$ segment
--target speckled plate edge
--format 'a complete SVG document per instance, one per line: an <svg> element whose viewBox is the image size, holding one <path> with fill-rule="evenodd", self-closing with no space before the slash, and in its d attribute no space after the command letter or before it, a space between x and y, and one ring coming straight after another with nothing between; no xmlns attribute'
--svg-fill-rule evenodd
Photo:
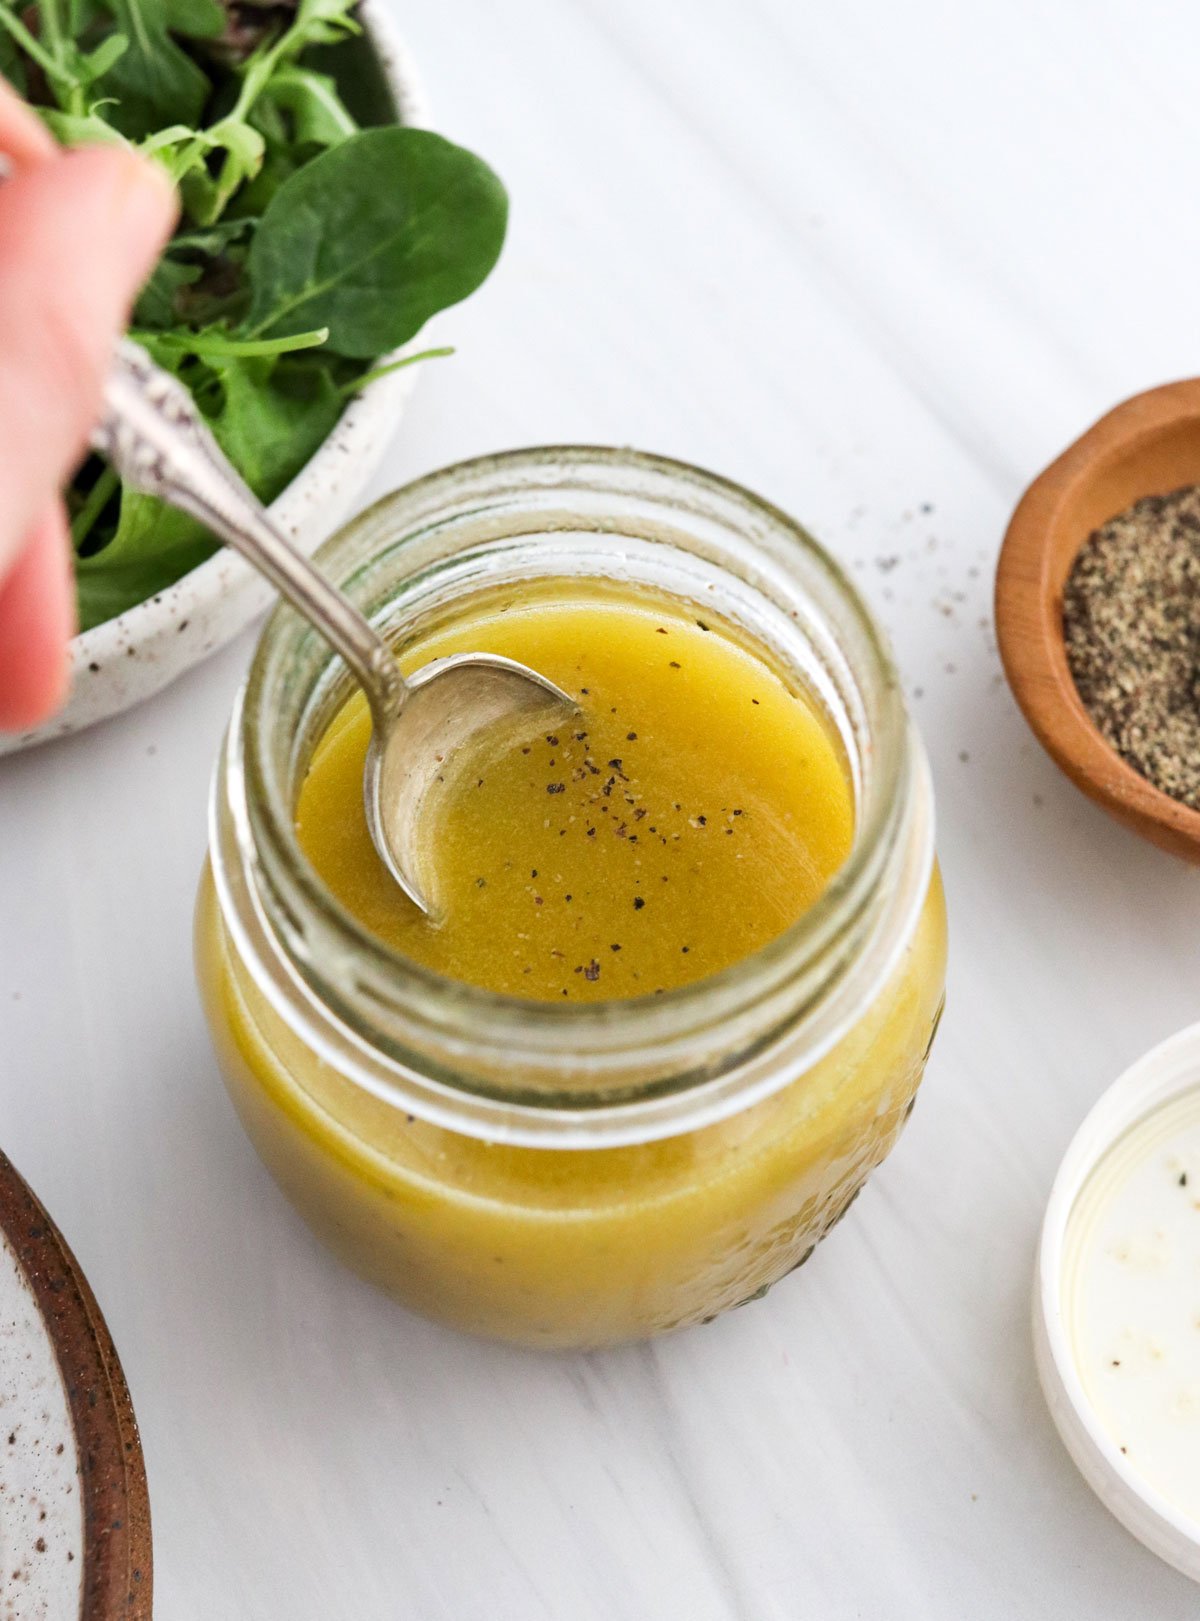
<svg viewBox="0 0 1200 1621"><path fill-rule="evenodd" d="M152 1562L149 1499L142 1451L132 1404L115 1347L94 1296L71 1251L46 1210L4 1154L0 1152L0 1228L24 1275L53 1345L67 1400L77 1449L83 1532L80 1621L149 1621L152 1610Z"/></svg>
<svg viewBox="0 0 1200 1621"><path fill-rule="evenodd" d="M0 737L0 756L86 728L150 697L229 641L270 605L274 594L246 562L223 547L161 594L74 638L71 648L72 688L66 707L48 724L24 733ZM380 463L420 369L414 366L377 380L349 405L327 440L270 508L273 517L309 552L344 521ZM387 0L360 0L357 13L373 48L402 124L419 127L428 121L428 104L415 65L395 26ZM428 327L412 348L429 346ZM401 353L381 357L381 365Z"/></svg>

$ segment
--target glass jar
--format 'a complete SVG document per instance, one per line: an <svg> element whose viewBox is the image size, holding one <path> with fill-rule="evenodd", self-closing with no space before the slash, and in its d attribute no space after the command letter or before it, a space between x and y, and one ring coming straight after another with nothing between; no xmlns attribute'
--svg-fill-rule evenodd
<svg viewBox="0 0 1200 1621"><path fill-rule="evenodd" d="M209 862L197 907L197 956L204 1004L233 1102L260 1155L309 1224L349 1264L419 1312L472 1332L545 1347L604 1345L697 1323L757 1296L808 1257L891 1147L911 1108L942 1005L946 935L927 764L877 628L843 573L795 522L743 489L685 465L624 451L557 447L485 458L435 474L381 501L323 548L319 561L401 649L479 592L539 580L597 578L655 590L719 620L821 708L842 744L856 802L853 853L815 906L757 954L720 973L653 998L568 1006L506 997L442 978L395 954L340 908L302 857L292 824L295 797L314 746L349 692L348 675L320 638L286 607L269 619L230 724L214 785Z"/></svg>

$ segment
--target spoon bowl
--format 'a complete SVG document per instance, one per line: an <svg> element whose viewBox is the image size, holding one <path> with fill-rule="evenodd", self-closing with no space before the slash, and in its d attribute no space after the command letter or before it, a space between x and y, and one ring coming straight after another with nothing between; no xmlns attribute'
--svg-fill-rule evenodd
<svg viewBox="0 0 1200 1621"><path fill-rule="evenodd" d="M428 834L434 824L433 803L458 757L485 732L493 746L518 746L541 716L548 723L555 714L575 711L575 701L557 686L525 665L499 655L464 653L430 661L406 678L402 700L381 723L375 715L364 775L364 808L374 846L400 887L425 914L436 915L436 866Z"/></svg>

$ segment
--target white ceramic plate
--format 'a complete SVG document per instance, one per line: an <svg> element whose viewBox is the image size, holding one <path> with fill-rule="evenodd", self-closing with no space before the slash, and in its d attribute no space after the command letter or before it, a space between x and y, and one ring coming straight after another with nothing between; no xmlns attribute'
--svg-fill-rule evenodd
<svg viewBox="0 0 1200 1621"><path fill-rule="evenodd" d="M7 1159L0 1153L0 1616L11 1621L149 1621L152 1609L151 1539L146 1477L135 1419L118 1359L91 1290L53 1222Z"/></svg>
<svg viewBox="0 0 1200 1621"><path fill-rule="evenodd" d="M273 600L270 587L242 560L224 547L165 592L76 637L72 644L72 691L66 707L48 725L16 736L0 737L0 755L84 728L145 699L234 637ZM378 380L350 404L324 445L270 508L273 517L309 552L346 518L374 473L396 425L419 368L413 366ZM425 98L409 54L395 31L385 0L360 0L359 14L399 122L419 126L428 118Z"/></svg>

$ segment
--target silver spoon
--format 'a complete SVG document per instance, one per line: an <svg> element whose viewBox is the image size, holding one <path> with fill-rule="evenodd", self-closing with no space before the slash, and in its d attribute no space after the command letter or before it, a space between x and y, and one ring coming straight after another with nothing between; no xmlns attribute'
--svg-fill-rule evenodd
<svg viewBox="0 0 1200 1621"><path fill-rule="evenodd" d="M431 661L407 678L402 675L391 649L347 598L334 587L279 529L224 456L182 383L157 366L139 345L122 339L105 388L103 418L92 434L92 443L129 485L192 514L257 568L342 656L365 692L373 722L363 781L366 819L375 848L399 886L424 913L433 914L436 885L421 824L428 797L456 751L482 731L544 712L575 708L574 701L553 683L522 664L494 654L465 653Z"/></svg>

